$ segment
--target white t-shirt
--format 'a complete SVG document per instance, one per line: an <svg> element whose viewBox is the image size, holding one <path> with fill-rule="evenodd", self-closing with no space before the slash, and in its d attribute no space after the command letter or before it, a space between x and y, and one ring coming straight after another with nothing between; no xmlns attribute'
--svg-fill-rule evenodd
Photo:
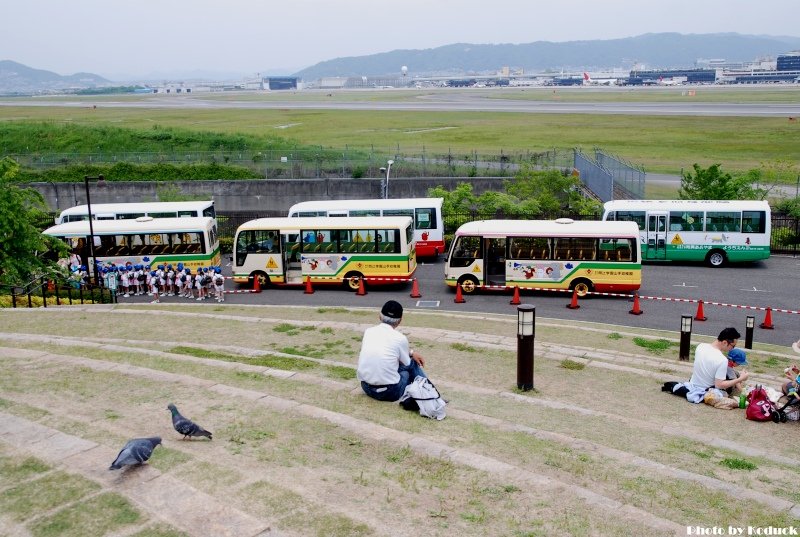
<svg viewBox="0 0 800 537"><path fill-rule="evenodd" d="M701 343L696 347L693 369L693 373L689 382L696 386L706 388L715 386L715 379L724 380L726 379L728 361L723 353L707 343Z"/></svg>
<svg viewBox="0 0 800 537"><path fill-rule="evenodd" d="M387 324L382 323L365 330L358 362L357 375L358 380L377 386L397 384L400 379L398 371L399 364L408 365L412 362L409 353L409 344L405 335Z"/></svg>

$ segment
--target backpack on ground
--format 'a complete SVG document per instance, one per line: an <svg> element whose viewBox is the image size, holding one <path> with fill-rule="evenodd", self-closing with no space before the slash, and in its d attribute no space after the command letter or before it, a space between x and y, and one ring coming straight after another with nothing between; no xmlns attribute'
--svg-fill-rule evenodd
<svg viewBox="0 0 800 537"><path fill-rule="evenodd" d="M774 421L776 424L782 421L786 421L785 414L778 410L777 406L769 399L766 391L761 385L757 385L747 396L748 405L746 409L746 418L755 421Z"/></svg>
<svg viewBox="0 0 800 537"><path fill-rule="evenodd" d="M441 396L435 386L434 386L427 377L417 376L412 383L407 386L404 393L399 402L406 410L416 410L418 407L420 415L438 420L443 420L446 416L446 402Z"/></svg>

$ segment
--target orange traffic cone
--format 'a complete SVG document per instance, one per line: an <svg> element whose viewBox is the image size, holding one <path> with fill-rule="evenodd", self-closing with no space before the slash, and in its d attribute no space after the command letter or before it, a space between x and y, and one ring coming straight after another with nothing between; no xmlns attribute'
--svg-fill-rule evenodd
<svg viewBox="0 0 800 537"><path fill-rule="evenodd" d="M419 290L418 283L417 279L415 278L413 279L412 290L409 297L414 298L419 298L422 296Z"/></svg>
<svg viewBox="0 0 800 537"><path fill-rule="evenodd" d="M767 308L766 311L765 318L764 322L759 325L761 329L774 329L774 327L772 323L772 319L771 308Z"/></svg>
<svg viewBox="0 0 800 537"><path fill-rule="evenodd" d="M704 314L703 303L702 299L698 301L698 306L695 318L696 321L706 321L707 317Z"/></svg>
<svg viewBox="0 0 800 537"><path fill-rule="evenodd" d="M253 288L252 292L257 293L261 293L260 278L259 276L254 276L254 281Z"/></svg>
<svg viewBox="0 0 800 537"><path fill-rule="evenodd" d="M310 276L307 276L306 284L305 287L304 294L313 294L314 292L311 281Z"/></svg>
<svg viewBox="0 0 800 537"><path fill-rule="evenodd" d="M462 295L462 289L460 284L457 284L457 288L456 295L454 301L456 303L463 303L466 301L465 300Z"/></svg>
<svg viewBox="0 0 800 537"><path fill-rule="evenodd" d="M366 295L367 293L365 289L364 278L360 276L359 281L359 286L358 290L356 294L360 296Z"/></svg>
<svg viewBox="0 0 800 537"><path fill-rule="evenodd" d="M566 306L567 308L572 309L576 309L580 308L579 303L578 305L577 290L575 289L574 288L571 303Z"/></svg>
<svg viewBox="0 0 800 537"><path fill-rule="evenodd" d="M514 289L514 293L512 298L510 302L511 305L518 305L521 303L520 296L519 287L515 285Z"/></svg>
<svg viewBox="0 0 800 537"><path fill-rule="evenodd" d="M640 308L639 296L637 292L634 295L634 300L633 309L629 310L629 313L635 315L641 315L643 312Z"/></svg>

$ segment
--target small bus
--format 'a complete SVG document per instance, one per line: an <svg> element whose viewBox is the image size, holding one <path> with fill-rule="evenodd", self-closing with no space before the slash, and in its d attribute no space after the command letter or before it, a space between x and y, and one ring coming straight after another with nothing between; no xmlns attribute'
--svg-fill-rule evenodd
<svg viewBox="0 0 800 537"><path fill-rule="evenodd" d="M631 222L574 221L566 217L555 221L532 220L488 220L468 222L457 229L446 260L445 279L449 287L460 285L463 292L469 294L479 289L506 288L513 287L549 290L557 289L574 290L580 297L592 292L617 292L638 290L641 284L641 268L638 227Z"/></svg>
<svg viewBox="0 0 800 537"><path fill-rule="evenodd" d="M409 216L413 219L414 227L414 238L416 245L416 252L419 257L434 257L444 253L445 249L442 209L443 198L406 198L404 199L373 199L308 201L295 204L289 210L289 217L338 216Z"/></svg>
<svg viewBox="0 0 800 537"><path fill-rule="evenodd" d="M216 220L208 217L200 217L168 219L154 219L150 217L142 217L132 220L102 220L93 222L91 231L88 220L65 223L48 228L42 233L64 240L72 253L77 253L90 271L95 271L91 261L90 236L94 238L94 257L97 262L124 265L128 263L156 266L160 264L172 264L183 263L184 267L194 269L201 267L218 266L220 262L220 251Z"/></svg>
<svg viewBox="0 0 800 537"><path fill-rule="evenodd" d="M770 207L767 201L744 200L718 201L704 200L617 200L604 203L603 221L632 221L637 224L641 237L642 257L643 261L667 261L704 262L713 267L721 267L727 263L750 262L767 259L770 255L771 223Z"/></svg>
<svg viewBox="0 0 800 537"><path fill-rule="evenodd" d="M156 202L130 203L109 203L91 204L93 220L113 220L134 219L145 216L155 218L216 217L213 199L208 201ZM61 224L75 221L88 220L88 205L79 205L64 210L55 218L55 224Z"/></svg>
<svg viewBox="0 0 800 537"><path fill-rule="evenodd" d="M284 285L300 285L309 282L320 284L342 284L350 290L357 291L361 284L377 284L410 281L417 267L412 218L406 216L387 217L307 217L263 218L246 222L237 229L234 241L233 278L236 283L245 283L257 278L263 287L269 284Z"/></svg>

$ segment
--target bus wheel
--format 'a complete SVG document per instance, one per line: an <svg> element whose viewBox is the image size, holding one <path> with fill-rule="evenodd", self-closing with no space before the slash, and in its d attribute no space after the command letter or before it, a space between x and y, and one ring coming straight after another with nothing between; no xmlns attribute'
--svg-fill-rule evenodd
<svg viewBox="0 0 800 537"><path fill-rule="evenodd" d="M269 285L270 281L268 275L260 271L258 271L251 274L251 280L252 280L257 278L259 282L259 286L263 288Z"/></svg>
<svg viewBox="0 0 800 537"><path fill-rule="evenodd" d="M458 283L461 287L463 293L468 294L474 293L477 289L479 284L477 280L474 276L462 276L458 281Z"/></svg>
<svg viewBox="0 0 800 537"><path fill-rule="evenodd" d="M588 280L582 279L578 279L571 283L570 289L576 292L578 297L586 297L589 293L593 291L593 287L592 283Z"/></svg>
<svg viewBox="0 0 800 537"><path fill-rule="evenodd" d="M712 267L722 267L726 262L726 257L724 251L720 250L712 250L708 255L706 259L707 264Z"/></svg>
<svg viewBox="0 0 800 537"><path fill-rule="evenodd" d="M344 282L344 286L351 291L356 292L359 290L360 282L363 277L362 273L356 272L350 272L345 275Z"/></svg>

